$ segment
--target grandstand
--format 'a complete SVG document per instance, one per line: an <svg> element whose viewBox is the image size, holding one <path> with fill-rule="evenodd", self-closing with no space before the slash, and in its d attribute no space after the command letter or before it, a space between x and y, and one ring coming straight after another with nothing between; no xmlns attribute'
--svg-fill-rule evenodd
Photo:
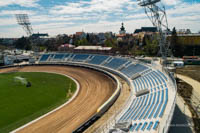
<svg viewBox="0 0 200 133"><path fill-rule="evenodd" d="M110 119L109 128L103 129L111 132L115 132L120 131L126 132L127 130L130 132L167 132L173 115L175 104L176 85L174 84L171 77L161 69L156 68L149 64L145 64L140 62L136 60L134 62L126 58L117 57L104 55L86 54L65 53L65 54L48 53L42 55L39 61L41 63L51 63L52 60L59 62L68 63L78 63L84 65L84 64L95 67L98 66L106 70L111 70L126 78L130 83L132 94L126 103L126 108L123 108L115 117L115 121L113 124Z"/></svg>

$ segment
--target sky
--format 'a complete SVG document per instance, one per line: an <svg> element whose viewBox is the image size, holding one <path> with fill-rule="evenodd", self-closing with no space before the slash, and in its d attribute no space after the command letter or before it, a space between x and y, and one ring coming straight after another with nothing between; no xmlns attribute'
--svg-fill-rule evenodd
<svg viewBox="0 0 200 133"><path fill-rule="evenodd" d="M0 38L17 37L26 36L26 32L22 28L16 21L15 14L20 14L24 13L29 15L30 22L31 22L34 33L48 33L51 37L60 34L72 34L79 31L98 33L99 32L106 32L111 31L114 33L118 33L122 22L123 22L127 32L132 34L136 29L147 26L152 26L152 24L144 12L144 8L140 7L137 0L0 0ZM191 29L192 32L196 32L200 31L200 0L161 0L162 4L166 7L167 17L170 30L174 27L177 29Z"/></svg>

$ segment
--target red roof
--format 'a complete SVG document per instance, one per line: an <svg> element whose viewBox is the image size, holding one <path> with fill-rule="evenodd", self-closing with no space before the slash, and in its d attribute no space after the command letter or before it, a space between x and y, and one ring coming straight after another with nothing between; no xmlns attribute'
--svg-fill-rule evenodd
<svg viewBox="0 0 200 133"><path fill-rule="evenodd" d="M76 32L76 35L80 36L81 35L85 32Z"/></svg>
<svg viewBox="0 0 200 133"><path fill-rule="evenodd" d="M115 36L119 37L125 37L127 35L125 34L119 34Z"/></svg>

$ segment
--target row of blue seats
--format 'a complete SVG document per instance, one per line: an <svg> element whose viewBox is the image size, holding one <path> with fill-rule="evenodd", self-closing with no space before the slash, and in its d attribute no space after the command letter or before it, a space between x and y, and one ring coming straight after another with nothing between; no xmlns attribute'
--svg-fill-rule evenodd
<svg viewBox="0 0 200 133"><path fill-rule="evenodd" d="M72 60L77 62L81 61L85 61L88 57L89 58L90 55L88 54L75 54Z"/></svg>
<svg viewBox="0 0 200 133"><path fill-rule="evenodd" d="M117 69L122 65L128 62L129 61L124 59L118 58L113 58L111 61L103 65L110 68L111 68L115 70Z"/></svg>
<svg viewBox="0 0 200 133"><path fill-rule="evenodd" d="M133 64L132 64L130 65L129 66L124 68L120 70L122 73L126 75L130 78L135 74L139 72L141 72L149 68L140 64L135 64L137 65Z"/></svg>
<svg viewBox="0 0 200 133"><path fill-rule="evenodd" d="M111 59L110 60L109 62L104 64L104 66L111 68L116 70L117 69L121 66L125 64L125 67L120 70L123 73L129 77L131 77L135 74L139 72L141 72L147 69L147 67L140 64L135 64L137 65L131 64L133 63L127 60L128 59L116 58L111 58L109 57L111 56L102 55L98 55L80 54L72 54L66 53L68 54L45 54L41 57L40 61L43 62L47 61L47 59L56 60L56 61L64 59L70 57L72 61L76 61L79 62L84 61L90 57L91 56L93 56L94 57L90 59L92 60L88 60L88 63L91 64L99 65L109 58Z"/></svg>
<svg viewBox="0 0 200 133"><path fill-rule="evenodd" d="M155 71L151 71L151 72L136 79L132 81L136 92L146 89L152 90L153 88L156 92L156 86L159 86L166 83L165 79L158 73ZM160 88L158 87L157 87L158 89Z"/></svg>
<svg viewBox="0 0 200 133"><path fill-rule="evenodd" d="M44 62L42 61L47 61L50 55L51 54L46 54L42 55L42 57L40 58L40 62L41 61Z"/></svg>
<svg viewBox="0 0 200 133"><path fill-rule="evenodd" d="M88 63L90 64L99 65L105 61L105 60L109 58L109 56L101 55L95 55Z"/></svg>
<svg viewBox="0 0 200 133"><path fill-rule="evenodd" d="M65 54L55 54L54 59L59 60L63 59L65 56Z"/></svg>
<svg viewBox="0 0 200 133"><path fill-rule="evenodd" d="M159 113L159 117L162 117L164 111L168 100L168 89L164 90L155 92L153 93L142 96L135 99L133 101L131 105L128 109L120 119L119 122L134 120L149 119L153 118L157 118L157 117ZM164 93L166 94L164 97Z"/></svg>
<svg viewBox="0 0 200 133"><path fill-rule="evenodd" d="M60 60L60 61L65 58L74 57L72 59L75 61L83 61L89 57L91 55L87 54L72 54L66 53L68 54L43 54L41 58L40 59L41 62L43 62L47 61L48 57L49 58L52 60Z"/></svg>
<svg viewBox="0 0 200 133"><path fill-rule="evenodd" d="M44 62L48 60L50 58L52 60L60 60L69 55L70 54L43 54L41 58L40 57L40 62Z"/></svg>
<svg viewBox="0 0 200 133"><path fill-rule="evenodd" d="M155 124L152 120L151 123L150 121L148 125L148 122L140 123L139 124L135 123L131 126L129 130L132 132L137 131L135 132L144 131L145 129L149 131L152 129L155 130L158 128L159 122L160 121L156 121Z"/></svg>
<svg viewBox="0 0 200 133"><path fill-rule="evenodd" d="M132 64L130 65L129 66L124 68L121 70L120 71L124 74L131 78L133 75L139 72L141 72L149 68L143 65L139 64L134 65L136 64Z"/></svg>

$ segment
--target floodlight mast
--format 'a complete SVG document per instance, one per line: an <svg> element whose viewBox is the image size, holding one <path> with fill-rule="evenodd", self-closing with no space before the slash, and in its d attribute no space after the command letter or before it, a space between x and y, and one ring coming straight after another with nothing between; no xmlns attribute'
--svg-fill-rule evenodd
<svg viewBox="0 0 200 133"><path fill-rule="evenodd" d="M17 21L18 24L22 26L28 36L32 35L33 31L32 27L31 26L31 22L30 24L29 18L27 14L15 14Z"/></svg>
<svg viewBox="0 0 200 133"><path fill-rule="evenodd" d="M166 59L168 52L169 45L167 44L166 40L168 29L168 25L167 16L165 11L165 7L160 4L161 5L156 5L162 0L138 0L140 6L144 7L145 11L145 12L152 23L157 29L160 35L158 39L159 43L160 51L159 49L159 54L161 54L163 60L163 64L167 63L166 62ZM165 28L165 33L164 31Z"/></svg>

